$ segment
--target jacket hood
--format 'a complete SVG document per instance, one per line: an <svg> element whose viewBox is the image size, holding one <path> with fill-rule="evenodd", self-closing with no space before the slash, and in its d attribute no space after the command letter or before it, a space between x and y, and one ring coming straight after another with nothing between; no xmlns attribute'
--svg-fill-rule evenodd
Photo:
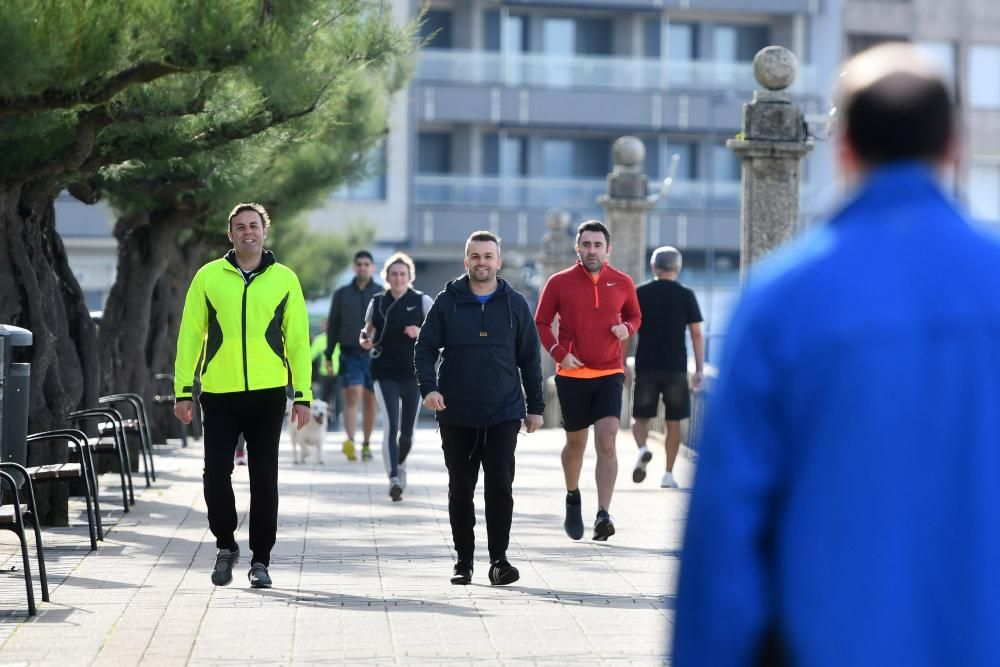
<svg viewBox="0 0 1000 667"><path fill-rule="evenodd" d="M479 303L475 294L471 290L468 274L458 277L447 283L444 291L450 293L454 297L453 310L457 310L458 305L466 303ZM498 286L490 302L502 297L506 299L509 326L513 329L513 316L510 296L513 291L508 282L497 276Z"/></svg>

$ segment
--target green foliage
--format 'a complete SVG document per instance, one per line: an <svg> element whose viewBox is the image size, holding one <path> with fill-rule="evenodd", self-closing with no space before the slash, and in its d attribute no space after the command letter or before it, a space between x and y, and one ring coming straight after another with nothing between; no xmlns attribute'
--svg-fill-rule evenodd
<svg viewBox="0 0 1000 667"><path fill-rule="evenodd" d="M274 220L265 245L273 251L278 261L290 267L298 275L306 300L328 296L331 290L330 279L348 265L357 249L371 244L375 230L371 225L360 223L353 224L342 234L325 233L310 231L302 218L294 217L288 219Z"/></svg>

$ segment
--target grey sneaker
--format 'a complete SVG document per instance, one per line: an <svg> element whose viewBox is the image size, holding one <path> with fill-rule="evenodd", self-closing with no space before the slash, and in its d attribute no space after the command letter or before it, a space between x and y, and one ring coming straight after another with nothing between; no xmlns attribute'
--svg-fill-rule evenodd
<svg viewBox="0 0 1000 667"><path fill-rule="evenodd" d="M400 463L397 468L398 472L399 483L403 491L406 491L407 481L406 463Z"/></svg>
<svg viewBox="0 0 1000 667"><path fill-rule="evenodd" d="M389 494L393 502L397 502L402 500L402 494L403 490L398 477L392 477L390 480Z"/></svg>
<svg viewBox="0 0 1000 667"><path fill-rule="evenodd" d="M646 478L646 467L652 458L652 452L645 446L639 449L638 457L634 468L632 478L634 483L640 483Z"/></svg>
<svg viewBox="0 0 1000 667"><path fill-rule="evenodd" d="M232 574L233 567L238 563L240 553L237 545L234 550L226 549L219 549L217 555L215 565L211 577L212 583L217 586L225 586L232 582L233 577Z"/></svg>
<svg viewBox="0 0 1000 667"><path fill-rule="evenodd" d="M253 562L248 573L248 578L253 588L270 588L272 585L272 581L269 575L267 566L257 562Z"/></svg>

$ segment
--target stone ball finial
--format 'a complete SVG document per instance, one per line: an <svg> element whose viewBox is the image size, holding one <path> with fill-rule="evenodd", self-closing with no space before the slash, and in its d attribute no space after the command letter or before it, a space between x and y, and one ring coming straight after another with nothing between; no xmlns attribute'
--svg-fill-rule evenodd
<svg viewBox="0 0 1000 667"><path fill-rule="evenodd" d="M559 208L550 208L545 215L545 222L547 227L551 230L560 230L568 228L571 220L570 214L566 210Z"/></svg>
<svg viewBox="0 0 1000 667"><path fill-rule="evenodd" d="M615 165L619 165L627 167L635 167L639 166L643 163L645 156L645 149L642 141L634 136L624 136L617 139L613 145L613 155Z"/></svg>
<svg viewBox="0 0 1000 667"><path fill-rule="evenodd" d="M760 50L753 59L753 67L755 78L761 85L769 90L775 91L784 89L791 85L796 76L798 65L796 56L786 48L779 46L769 46Z"/></svg>

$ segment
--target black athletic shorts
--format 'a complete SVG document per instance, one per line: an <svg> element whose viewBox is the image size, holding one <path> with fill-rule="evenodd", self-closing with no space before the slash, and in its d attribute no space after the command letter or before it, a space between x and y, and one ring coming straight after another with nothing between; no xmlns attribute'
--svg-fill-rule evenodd
<svg viewBox="0 0 1000 667"><path fill-rule="evenodd" d="M652 371L654 372L637 373L634 385L632 412L633 418L652 418L656 416L658 400L661 396L665 407L665 419L670 422L690 418L690 397L687 372Z"/></svg>
<svg viewBox="0 0 1000 667"><path fill-rule="evenodd" d="M594 378L574 378L556 375L555 382L562 415L563 428L567 431L577 431L587 428L601 418L612 416L617 418L621 415L624 374L617 374Z"/></svg>

